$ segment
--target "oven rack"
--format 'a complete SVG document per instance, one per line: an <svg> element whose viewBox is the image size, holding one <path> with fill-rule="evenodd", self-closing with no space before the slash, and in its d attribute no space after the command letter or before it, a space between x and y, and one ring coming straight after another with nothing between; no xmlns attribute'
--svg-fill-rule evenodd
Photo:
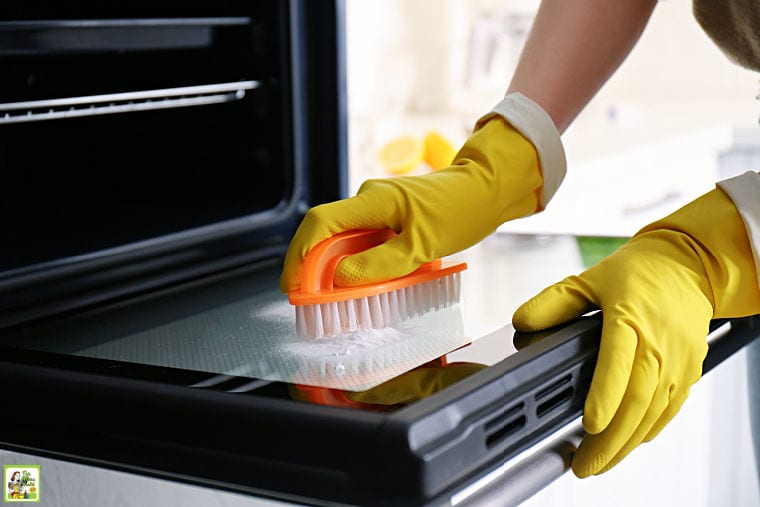
<svg viewBox="0 0 760 507"><path fill-rule="evenodd" d="M247 91L255 89L260 85L259 81L251 80L213 84L117 93L4 103L0 103L0 124L7 124L133 112L198 106L225 103L243 99Z"/></svg>

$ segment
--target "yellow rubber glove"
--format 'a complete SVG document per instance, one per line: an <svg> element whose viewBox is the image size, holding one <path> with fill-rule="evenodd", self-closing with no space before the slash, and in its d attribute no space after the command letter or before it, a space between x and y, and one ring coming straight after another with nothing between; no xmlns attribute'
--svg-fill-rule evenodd
<svg viewBox="0 0 760 507"><path fill-rule="evenodd" d="M350 286L395 278L408 274L424 263L468 248L496 230L504 221L537 212L543 182L537 153L532 144L500 117L496 116L487 121L471 136L458 153L451 167L423 175L370 180L364 183L354 197L315 207L308 212L293 237L286 256L280 282L281 291L286 292L299 287L301 264L306 253L319 242L339 232L355 229L392 229L399 235L382 245L345 259L338 266L335 278L337 285Z"/></svg>
<svg viewBox="0 0 760 507"><path fill-rule="evenodd" d="M451 364L422 366L407 372L367 391L359 392L344 392L345 396L352 401L369 404L386 405L407 404L430 396L450 385L487 367L483 364L464 362L455 362Z"/></svg>
<svg viewBox="0 0 760 507"><path fill-rule="evenodd" d="M602 310L603 326L599 354L583 414L583 424L587 433L573 458L572 469L579 478L608 471L642 442L652 440L676 414L688 395L691 385L699 379L708 347L705 340L711 318L739 317L760 313L760 294L752 252L743 223L733 203L721 189L715 189L667 217L644 228L615 252L578 276L572 276L546 289L520 307L512 318L517 330L530 331L544 329L567 321L597 308Z"/></svg>

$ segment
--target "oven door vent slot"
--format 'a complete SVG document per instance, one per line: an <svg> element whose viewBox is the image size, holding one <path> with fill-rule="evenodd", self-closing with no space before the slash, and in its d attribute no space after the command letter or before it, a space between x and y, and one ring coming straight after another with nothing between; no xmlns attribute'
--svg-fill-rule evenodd
<svg viewBox="0 0 760 507"><path fill-rule="evenodd" d="M526 423L526 418L524 414L524 404L521 403L506 410L500 414L494 417L486 423L484 429L486 436L486 447L491 448L504 442L510 436L514 434L524 427Z"/></svg>
<svg viewBox="0 0 760 507"><path fill-rule="evenodd" d="M5 103L0 103L0 124L18 123L101 115L217 104L236 101L244 98L247 90L253 90L259 86L259 81L240 81L227 83L161 89L87 96Z"/></svg>
<svg viewBox="0 0 760 507"><path fill-rule="evenodd" d="M536 404L536 417L540 418L563 404L572 400L574 395L574 387L572 383L572 374L568 374L540 391L534 397Z"/></svg>

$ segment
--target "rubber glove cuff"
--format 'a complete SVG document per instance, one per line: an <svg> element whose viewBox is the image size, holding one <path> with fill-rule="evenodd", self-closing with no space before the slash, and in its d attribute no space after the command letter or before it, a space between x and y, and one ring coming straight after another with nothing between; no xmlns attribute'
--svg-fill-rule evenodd
<svg viewBox="0 0 760 507"><path fill-rule="evenodd" d="M751 247L757 274L758 287L760 287L760 197L760 174L749 171L741 175L719 182L718 185L732 200L743 221Z"/></svg>
<svg viewBox="0 0 760 507"><path fill-rule="evenodd" d="M536 103L527 97L519 93L510 93L505 96L492 110L477 121L475 130L479 129L495 116L499 116L505 120L529 141L533 144L538 155L543 181L539 202L539 210L543 210L561 185L566 173L566 157L560 135L551 117Z"/></svg>

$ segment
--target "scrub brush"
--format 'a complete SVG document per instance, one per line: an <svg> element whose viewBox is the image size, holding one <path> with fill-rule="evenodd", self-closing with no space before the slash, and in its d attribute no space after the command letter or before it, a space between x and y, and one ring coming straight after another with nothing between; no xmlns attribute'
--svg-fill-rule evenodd
<svg viewBox="0 0 760 507"><path fill-rule="evenodd" d="M301 287L289 293L289 300L296 310L296 330L298 335L304 338L317 338L333 336L364 329L381 328L458 303L460 298L460 272L467 268L466 263L444 263L439 259L426 263L410 274L399 278L367 285L348 287L334 286L334 276L337 265L344 258L381 244L395 236L395 232L389 229L376 230L354 230L337 234L319 243L306 255L301 271Z"/></svg>

